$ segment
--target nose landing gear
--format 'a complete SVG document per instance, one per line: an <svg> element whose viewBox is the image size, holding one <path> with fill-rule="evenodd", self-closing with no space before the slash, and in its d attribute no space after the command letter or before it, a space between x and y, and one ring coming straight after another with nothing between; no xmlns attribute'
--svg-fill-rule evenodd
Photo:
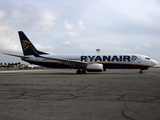
<svg viewBox="0 0 160 120"><path fill-rule="evenodd" d="M139 72L139 74L143 74L142 68Z"/></svg>

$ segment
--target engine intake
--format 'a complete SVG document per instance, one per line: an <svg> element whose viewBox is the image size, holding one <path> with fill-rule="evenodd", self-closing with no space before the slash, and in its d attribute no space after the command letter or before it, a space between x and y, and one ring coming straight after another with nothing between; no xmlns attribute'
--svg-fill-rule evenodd
<svg viewBox="0 0 160 120"><path fill-rule="evenodd" d="M102 64L94 63L93 64L89 64L87 65L87 69L85 69L89 72L102 72L103 70L103 65Z"/></svg>

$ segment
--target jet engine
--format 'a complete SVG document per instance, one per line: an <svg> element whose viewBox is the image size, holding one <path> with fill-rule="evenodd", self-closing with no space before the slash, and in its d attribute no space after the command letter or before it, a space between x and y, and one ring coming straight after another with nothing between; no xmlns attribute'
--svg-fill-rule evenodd
<svg viewBox="0 0 160 120"><path fill-rule="evenodd" d="M92 64L88 64L87 67L86 71L87 70L89 72L102 72L103 70L103 64L93 63Z"/></svg>

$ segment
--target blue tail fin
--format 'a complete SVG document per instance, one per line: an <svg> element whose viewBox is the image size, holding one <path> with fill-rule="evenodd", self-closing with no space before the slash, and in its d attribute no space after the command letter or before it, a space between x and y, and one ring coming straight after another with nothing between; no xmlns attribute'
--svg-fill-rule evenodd
<svg viewBox="0 0 160 120"><path fill-rule="evenodd" d="M22 31L17 32L19 33L19 35L22 47L23 53L25 56L29 55L33 55L37 57L42 54L47 54L49 53L42 52L37 50L27 37Z"/></svg>

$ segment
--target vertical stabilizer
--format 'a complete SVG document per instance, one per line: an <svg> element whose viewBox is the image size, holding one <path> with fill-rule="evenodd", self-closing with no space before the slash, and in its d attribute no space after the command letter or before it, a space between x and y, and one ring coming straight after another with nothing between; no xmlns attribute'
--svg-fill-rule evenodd
<svg viewBox="0 0 160 120"><path fill-rule="evenodd" d="M22 47L23 53L25 56L29 55L33 55L37 57L42 54L47 54L49 53L42 52L37 50L27 37L22 31L17 32L19 33L19 35Z"/></svg>

